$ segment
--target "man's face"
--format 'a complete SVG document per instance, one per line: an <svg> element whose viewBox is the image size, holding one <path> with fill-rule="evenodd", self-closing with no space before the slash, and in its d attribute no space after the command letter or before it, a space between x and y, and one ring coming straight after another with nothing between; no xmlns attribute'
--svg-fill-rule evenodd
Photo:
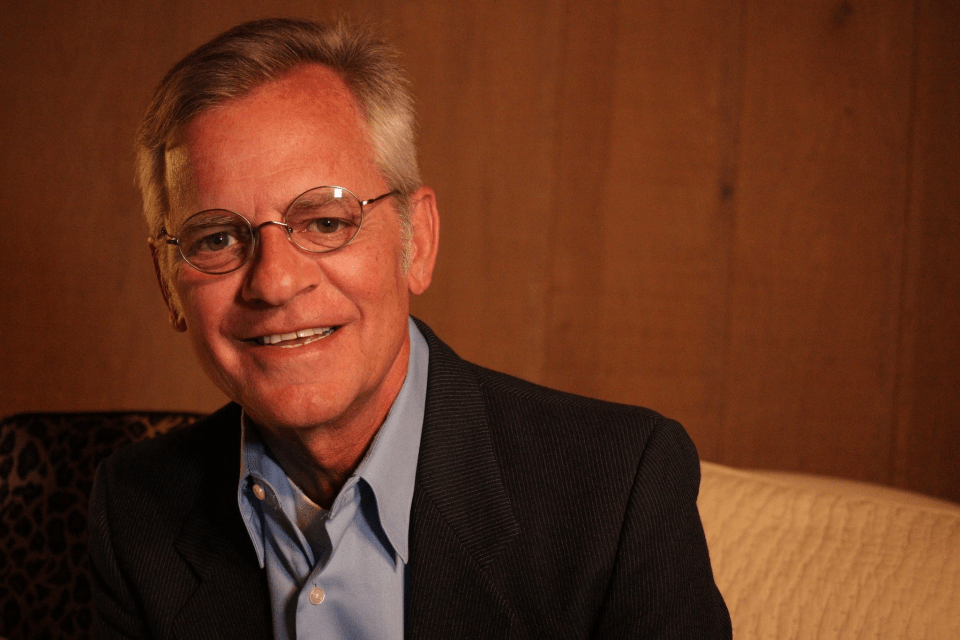
<svg viewBox="0 0 960 640"><path fill-rule="evenodd" d="M424 187L413 196L414 237L409 270L402 270L402 236L395 198L387 198L365 208L362 229L349 245L328 254L310 254L292 245L282 227L270 224L261 229L256 254L241 269L222 275L204 274L178 260L170 276L193 345L207 374L229 397L241 404L254 420L266 428L296 428L381 420L398 392L405 376L409 349L407 328L408 292L421 293L429 284L436 242L436 212L432 192ZM364 201L390 190L378 170L367 130L350 91L335 73L312 64L298 69L242 98L204 112L183 129L179 144L167 153L171 212L167 227L173 234L188 216L204 209L221 208L241 213L255 227L267 221L279 221L295 197L314 186L331 185L346 187ZM335 330L325 337L295 338L264 346L260 338L326 328Z"/></svg>

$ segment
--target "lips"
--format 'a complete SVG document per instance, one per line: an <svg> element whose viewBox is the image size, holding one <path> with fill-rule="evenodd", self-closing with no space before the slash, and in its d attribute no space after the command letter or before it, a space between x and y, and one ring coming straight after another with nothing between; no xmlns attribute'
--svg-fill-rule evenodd
<svg viewBox="0 0 960 640"><path fill-rule="evenodd" d="M323 327L302 329L295 332L272 334L257 337L249 339L248 341L258 345L267 346L292 347L299 347L324 338L335 332L340 327Z"/></svg>

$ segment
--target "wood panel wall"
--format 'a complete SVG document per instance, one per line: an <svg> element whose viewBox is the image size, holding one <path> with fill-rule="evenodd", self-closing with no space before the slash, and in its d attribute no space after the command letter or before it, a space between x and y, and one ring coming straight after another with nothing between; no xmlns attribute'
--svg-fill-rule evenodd
<svg viewBox="0 0 960 640"><path fill-rule="evenodd" d="M413 306L462 356L554 387L657 409L684 422L704 458L734 465L827 473L891 484L960 500L960 7L949 0L668 1L544 0L341 0L322 5L304 0L239 0L228 5L187 0L40 2L9 6L0 18L0 230L0 414L26 410L213 409L224 399L202 376L182 337L168 329L147 255L132 174L131 138L140 113L162 72L191 48L239 21L269 15L325 18L339 11L379 22L404 53L420 101L422 172L439 194L442 218L441 254L433 288Z"/></svg>

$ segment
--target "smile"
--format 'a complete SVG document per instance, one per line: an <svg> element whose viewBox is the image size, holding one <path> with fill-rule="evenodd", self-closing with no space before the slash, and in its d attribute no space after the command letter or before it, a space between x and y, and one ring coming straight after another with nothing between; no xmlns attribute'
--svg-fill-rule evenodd
<svg viewBox="0 0 960 640"><path fill-rule="evenodd" d="M329 336L340 327L322 327L299 330L295 332L266 335L250 339L251 342L260 345L278 346L288 348L293 348L302 346Z"/></svg>

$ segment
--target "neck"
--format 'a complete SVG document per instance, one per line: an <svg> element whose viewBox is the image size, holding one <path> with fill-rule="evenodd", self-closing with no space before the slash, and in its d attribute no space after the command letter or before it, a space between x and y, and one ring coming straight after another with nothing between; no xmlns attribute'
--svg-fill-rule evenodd
<svg viewBox="0 0 960 640"><path fill-rule="evenodd" d="M359 465L382 421L362 435L356 434L347 438L324 432L322 427L307 433L279 433L265 429L261 431L262 436L286 474L314 503L326 509L331 507L340 490Z"/></svg>

